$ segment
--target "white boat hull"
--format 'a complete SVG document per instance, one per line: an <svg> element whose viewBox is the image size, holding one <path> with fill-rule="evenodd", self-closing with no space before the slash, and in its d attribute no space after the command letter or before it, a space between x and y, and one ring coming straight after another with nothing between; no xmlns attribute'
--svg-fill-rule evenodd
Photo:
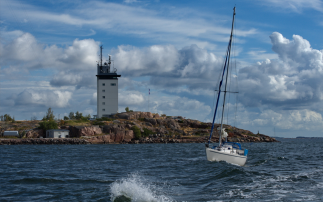
<svg viewBox="0 0 323 202"><path fill-rule="evenodd" d="M206 148L206 152L207 160L210 161L225 161L229 163L238 165L243 166L245 165L247 158L247 156L242 155L238 154L221 151L216 150L211 148Z"/></svg>

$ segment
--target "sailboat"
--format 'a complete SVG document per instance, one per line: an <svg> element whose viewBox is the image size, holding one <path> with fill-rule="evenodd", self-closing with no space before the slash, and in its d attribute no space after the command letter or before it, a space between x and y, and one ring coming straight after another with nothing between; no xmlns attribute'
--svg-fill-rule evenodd
<svg viewBox="0 0 323 202"><path fill-rule="evenodd" d="M241 166L244 166L247 160L248 150L246 149L243 150L240 143L230 142L226 141L222 142L222 138L227 139L228 134L227 134L223 125L224 112L225 110L226 94L230 91L227 91L228 78L229 72L230 59L233 34L235 15L235 6L234 8L232 25L230 38L226 54L223 70L221 73L221 75L218 92L217 100L215 108L210 136L207 143L205 144L206 148L206 156L208 161L225 161L229 163ZM214 128L214 124L220 100L221 93L223 93L223 107L220 127L218 129L219 133L219 142L218 146L214 146L210 144L212 137ZM222 84L225 79L224 90L222 90Z"/></svg>

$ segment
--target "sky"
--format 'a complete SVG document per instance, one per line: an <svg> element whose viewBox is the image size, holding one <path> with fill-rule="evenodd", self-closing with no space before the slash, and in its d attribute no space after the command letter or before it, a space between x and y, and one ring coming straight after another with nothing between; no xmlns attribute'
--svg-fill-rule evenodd
<svg viewBox="0 0 323 202"><path fill-rule="evenodd" d="M202 0L198 1L142 0L123 0L101 1L75 0L71 1L53 0L44 1L38 0L19 1L15 0L0 0L0 115L9 114L17 120L29 120L34 117L41 120L49 107L53 109L56 118L62 118L72 112L96 115L96 65L99 58L99 46L103 45L103 61L111 54L114 67L121 76L119 80L119 112L124 112L126 106L135 111L146 111L173 116L181 116L210 123L213 119L215 94L230 34L233 10L236 5L236 13L232 65L232 90L240 93L231 93L228 99L225 122L237 127L271 136L288 137L306 136L311 137L323 137L323 36L323 1L319 0L265 0L261 1L241 0Z"/></svg>

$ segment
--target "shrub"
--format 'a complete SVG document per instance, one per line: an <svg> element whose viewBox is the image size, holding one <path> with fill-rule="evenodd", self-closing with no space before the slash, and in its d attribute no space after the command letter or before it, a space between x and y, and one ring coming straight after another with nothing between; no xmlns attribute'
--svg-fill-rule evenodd
<svg viewBox="0 0 323 202"><path fill-rule="evenodd" d="M57 125L56 121L52 120L50 121L44 121L39 123L40 126L38 127L41 129L47 130L54 129L58 129L58 125Z"/></svg>
<svg viewBox="0 0 323 202"><path fill-rule="evenodd" d="M126 112L129 112L129 108L128 105L125 109Z"/></svg>
<svg viewBox="0 0 323 202"><path fill-rule="evenodd" d="M154 134L152 133L154 132L146 128L142 129L144 130L144 134L143 132L142 136L146 137L150 135L150 134Z"/></svg>
<svg viewBox="0 0 323 202"><path fill-rule="evenodd" d="M132 129L134 133L135 139L140 139L141 137L141 133L140 129L136 126L134 126L130 129Z"/></svg>
<svg viewBox="0 0 323 202"><path fill-rule="evenodd" d="M165 117L166 117L166 114L163 114L160 116Z"/></svg>
<svg viewBox="0 0 323 202"><path fill-rule="evenodd" d="M62 125L60 126L65 125L65 121L64 120L60 120L59 125Z"/></svg>
<svg viewBox="0 0 323 202"><path fill-rule="evenodd" d="M69 120L69 117L65 116L64 115L64 120Z"/></svg>

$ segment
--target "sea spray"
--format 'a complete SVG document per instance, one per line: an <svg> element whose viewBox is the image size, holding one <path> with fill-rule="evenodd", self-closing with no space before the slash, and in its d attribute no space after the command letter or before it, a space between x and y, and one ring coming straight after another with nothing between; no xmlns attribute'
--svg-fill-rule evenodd
<svg viewBox="0 0 323 202"><path fill-rule="evenodd" d="M140 202L144 201L155 202L160 202L173 201L172 199L168 197L161 193L163 191L161 191L163 187L158 187L141 176L137 173L133 173L135 174L130 174L127 178L123 178L111 184L110 189L110 193L111 193L110 197L111 201L127 201Z"/></svg>

